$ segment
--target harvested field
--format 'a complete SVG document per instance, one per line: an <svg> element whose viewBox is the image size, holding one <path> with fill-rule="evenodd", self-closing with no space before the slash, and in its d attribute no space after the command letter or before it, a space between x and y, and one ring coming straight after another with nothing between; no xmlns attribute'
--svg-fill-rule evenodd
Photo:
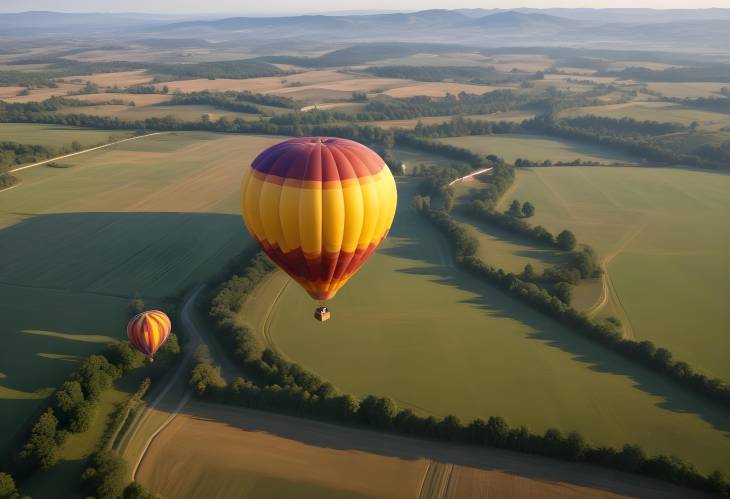
<svg viewBox="0 0 730 499"><path fill-rule="evenodd" d="M167 84L171 92L179 88L183 92L203 91L201 90L222 91L230 90L239 91L249 91L257 93L265 93L275 90L289 87L293 84L302 86L323 83L328 83L355 78L357 76L333 70L315 70L286 76L266 77L246 79L201 79L174 81L158 84L158 89Z"/></svg>
<svg viewBox="0 0 730 499"><path fill-rule="evenodd" d="M401 86L382 92L386 95L397 98L418 96L443 97L448 94L457 94L463 92L481 95L493 91L509 88L511 87L478 85L444 82L425 82Z"/></svg>
<svg viewBox="0 0 730 499"><path fill-rule="evenodd" d="M137 479L151 489L167 497L184 498L200 497L273 499L283 497L316 498L450 498L479 497L563 498L599 498L642 497L646 498L697 497L702 495L651 480L607 470L508 452L413 439L227 406L198 403L191 403L154 441L144 458Z"/></svg>
<svg viewBox="0 0 730 499"><path fill-rule="evenodd" d="M149 74L144 70L105 73L100 73L89 75L73 76L63 78L68 81L79 80L85 83L88 82L103 87L126 87L148 83L153 80L153 76Z"/></svg>
<svg viewBox="0 0 730 499"><path fill-rule="evenodd" d="M70 92L78 91L84 86L80 84L64 83L58 83L57 88L52 88L44 87L35 89L31 89L29 95L24 95L20 96L16 94L23 88L15 87L0 87L0 100L11 103L16 103L39 102L55 96L65 96Z"/></svg>
<svg viewBox="0 0 730 499"><path fill-rule="evenodd" d="M136 106L143 106L159 104L170 100L171 96L163 94L142 94L120 93L97 93L93 94L85 94L73 96L73 98L86 101L95 102L100 102L109 101L115 99L120 99L126 101L134 101ZM85 112L85 109L81 108L77 108L77 112Z"/></svg>

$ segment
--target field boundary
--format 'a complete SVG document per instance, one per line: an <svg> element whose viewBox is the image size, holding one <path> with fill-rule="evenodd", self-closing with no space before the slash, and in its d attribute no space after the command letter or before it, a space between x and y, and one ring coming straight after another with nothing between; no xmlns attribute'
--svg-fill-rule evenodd
<svg viewBox="0 0 730 499"><path fill-rule="evenodd" d="M37 166L39 166L51 162L86 153L119 144L125 142L139 139L155 135L171 133L167 131L163 131L159 132L155 132L123 139L87 149L59 156L9 170L7 173L13 173Z"/></svg>

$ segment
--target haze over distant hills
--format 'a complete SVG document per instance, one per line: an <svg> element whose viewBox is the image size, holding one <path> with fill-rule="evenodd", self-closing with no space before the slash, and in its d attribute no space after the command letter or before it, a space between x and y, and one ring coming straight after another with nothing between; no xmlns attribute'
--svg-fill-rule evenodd
<svg viewBox="0 0 730 499"><path fill-rule="evenodd" d="M537 45L615 48L626 49L643 48L681 50L707 49L722 50L730 47L730 9L665 10L635 9L520 9L509 10L461 9L457 10L429 10L407 13L381 13L353 15L309 15L270 17L167 16L144 14L122 14L31 12L0 15L0 29L5 37L44 36L67 33L82 33L87 35L120 37L131 36L150 38L144 34L155 32L155 37L202 39L209 42L239 42L254 45L269 43L322 43L322 35L326 33L327 43L390 41L465 43L477 46Z"/></svg>

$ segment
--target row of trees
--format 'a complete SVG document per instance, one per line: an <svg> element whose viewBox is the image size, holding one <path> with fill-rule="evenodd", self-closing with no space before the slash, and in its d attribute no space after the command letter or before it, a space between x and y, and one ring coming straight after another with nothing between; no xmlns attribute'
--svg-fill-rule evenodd
<svg viewBox="0 0 730 499"><path fill-rule="evenodd" d="M680 123L663 122L659 122L652 120L647 120L641 121L626 117L620 118L614 118L591 115L583 115L570 118L564 118L560 122L569 127L591 130L598 134L605 135L630 136L638 136L643 135L654 136L683 131L687 131L688 127Z"/></svg>
<svg viewBox="0 0 730 499"><path fill-rule="evenodd" d="M113 364L105 355L91 355L54 394L51 404L35 423L17 455L17 459L27 473L37 470L47 470L57 463L59 448L66 438L69 432L79 433L87 430L95 413L95 408L102 393L111 387L113 381L121 375L123 367Z"/></svg>
<svg viewBox="0 0 730 499"><path fill-rule="evenodd" d="M168 104L173 105L186 105L191 104L215 106L224 109L235 111L259 114L263 114L262 110L255 105L261 105L291 109L297 108L300 105L292 99L274 95L258 94L250 92L240 92L228 91L224 92L204 91L199 92L183 93L175 92Z"/></svg>
<svg viewBox="0 0 730 499"><path fill-rule="evenodd" d="M659 143L650 136L631 136L609 135L590 129L572 127L561 120L557 120L551 115L544 115L522 123L523 131L542 133L553 136L583 141L606 146L632 154L644 159L671 164L683 164L706 168L727 168L727 163L716 159L717 148L712 146L697 148L692 155L674 151Z"/></svg>
<svg viewBox="0 0 730 499"><path fill-rule="evenodd" d="M706 476L674 457L660 456L648 457L640 447L628 445L620 449L591 446L575 431L564 436L559 430L549 429L543 434L531 433L526 426L511 427L500 417L477 419L465 425L453 414L440 419L418 416L408 409L400 410L392 399L370 395L360 400L349 394L341 394L329 383L308 372L296 364L287 361L270 349L261 349L250 330L233 322L244 298L274 266L260 253L220 287L211 299L210 312L215 328L248 377L238 377L228 384L220 377L218 369L209 358L202 357L192 374L191 381L199 395L222 402L357 425L422 437L495 447L604 466L624 471L643 474L682 485L711 491L723 495L730 494L730 484L717 472ZM467 232L454 223L439 224L449 233L452 240L464 240L464 244L457 243L460 255L473 254ZM429 216L449 218L444 211ZM199 391L201 379L210 379Z"/></svg>
<svg viewBox="0 0 730 499"><path fill-rule="evenodd" d="M87 430L94 418L97 406L103 393L110 388L115 380L130 370L141 365L144 357L127 342L117 342L108 346L102 354L92 355L83 362L52 395L49 406L32 426L16 455L16 461L22 474L27 475L36 470L47 470L57 463L59 450L69 433L80 433ZM155 368L158 373L170 366L180 351L177 337L173 334L159 351Z"/></svg>

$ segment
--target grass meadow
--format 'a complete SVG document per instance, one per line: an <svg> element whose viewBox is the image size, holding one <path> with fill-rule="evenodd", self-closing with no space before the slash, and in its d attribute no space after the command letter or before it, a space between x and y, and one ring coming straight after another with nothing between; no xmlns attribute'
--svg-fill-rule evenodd
<svg viewBox="0 0 730 499"><path fill-rule="evenodd" d="M581 142L538 135L514 134L496 134L494 135L453 137L454 138L437 139L444 143L459 147L470 149L480 154L495 154L503 158L508 162L514 162L517 158L528 159L534 161L549 160L553 162L562 161L572 161L576 159L596 161L603 163L633 163L636 159L606 147L592 145Z"/></svg>
<svg viewBox="0 0 730 499"><path fill-rule="evenodd" d="M371 393L393 397L399 405L437 418L452 413L464 420L492 415L502 415L512 424L525 424L538 432L554 426L564 431L578 430L592 443L618 445L631 442L644 446L650 453L676 454L706 470L719 466L728 470L730 449L726 443L730 422L726 414L652 373L575 334L495 288L454 268L446 240L412 210L410 200L415 184L399 181L399 211L387 242L329 304L334 316L325 325L310 319L315 303L279 272L254 292L241 312L240 320L252 324L266 341L285 356L304 365L343 390L361 396Z"/></svg>
<svg viewBox="0 0 730 499"><path fill-rule="evenodd" d="M192 286L216 273L250 241L239 216L238 185L242 168L262 149L278 141L277 137L218 135L202 133L180 133L149 137L67 159L70 168L58 169L40 166L17 173L23 181L17 188L0 193L0 246L5 251L0 266L0 395L1 451L46 395L87 355L103 348L106 343L124 336L127 302L137 293L151 305L168 303Z"/></svg>
<svg viewBox="0 0 730 499"><path fill-rule="evenodd" d="M726 217L730 209L727 193L730 188L730 177L722 174L675 169L584 167L554 167L546 169L520 169L511 199L529 200L538 208L532 223L543 225L553 232L567 228L573 230L579 240L595 247L602 258L607 258L608 272L619 302L627 315L636 339L648 339L668 348L678 357L712 376L730 380L730 368L726 354L730 345L726 327L730 322L730 314L723 298L729 294L730 260L727 251L730 240L730 230Z"/></svg>
<svg viewBox="0 0 730 499"><path fill-rule="evenodd" d="M120 130L106 130L84 129L70 126L60 125L1 123L0 128L0 142L7 141L31 145L40 145L52 147L70 146L73 141L78 141L84 148L105 143L111 140L118 140L132 136L132 132Z"/></svg>

